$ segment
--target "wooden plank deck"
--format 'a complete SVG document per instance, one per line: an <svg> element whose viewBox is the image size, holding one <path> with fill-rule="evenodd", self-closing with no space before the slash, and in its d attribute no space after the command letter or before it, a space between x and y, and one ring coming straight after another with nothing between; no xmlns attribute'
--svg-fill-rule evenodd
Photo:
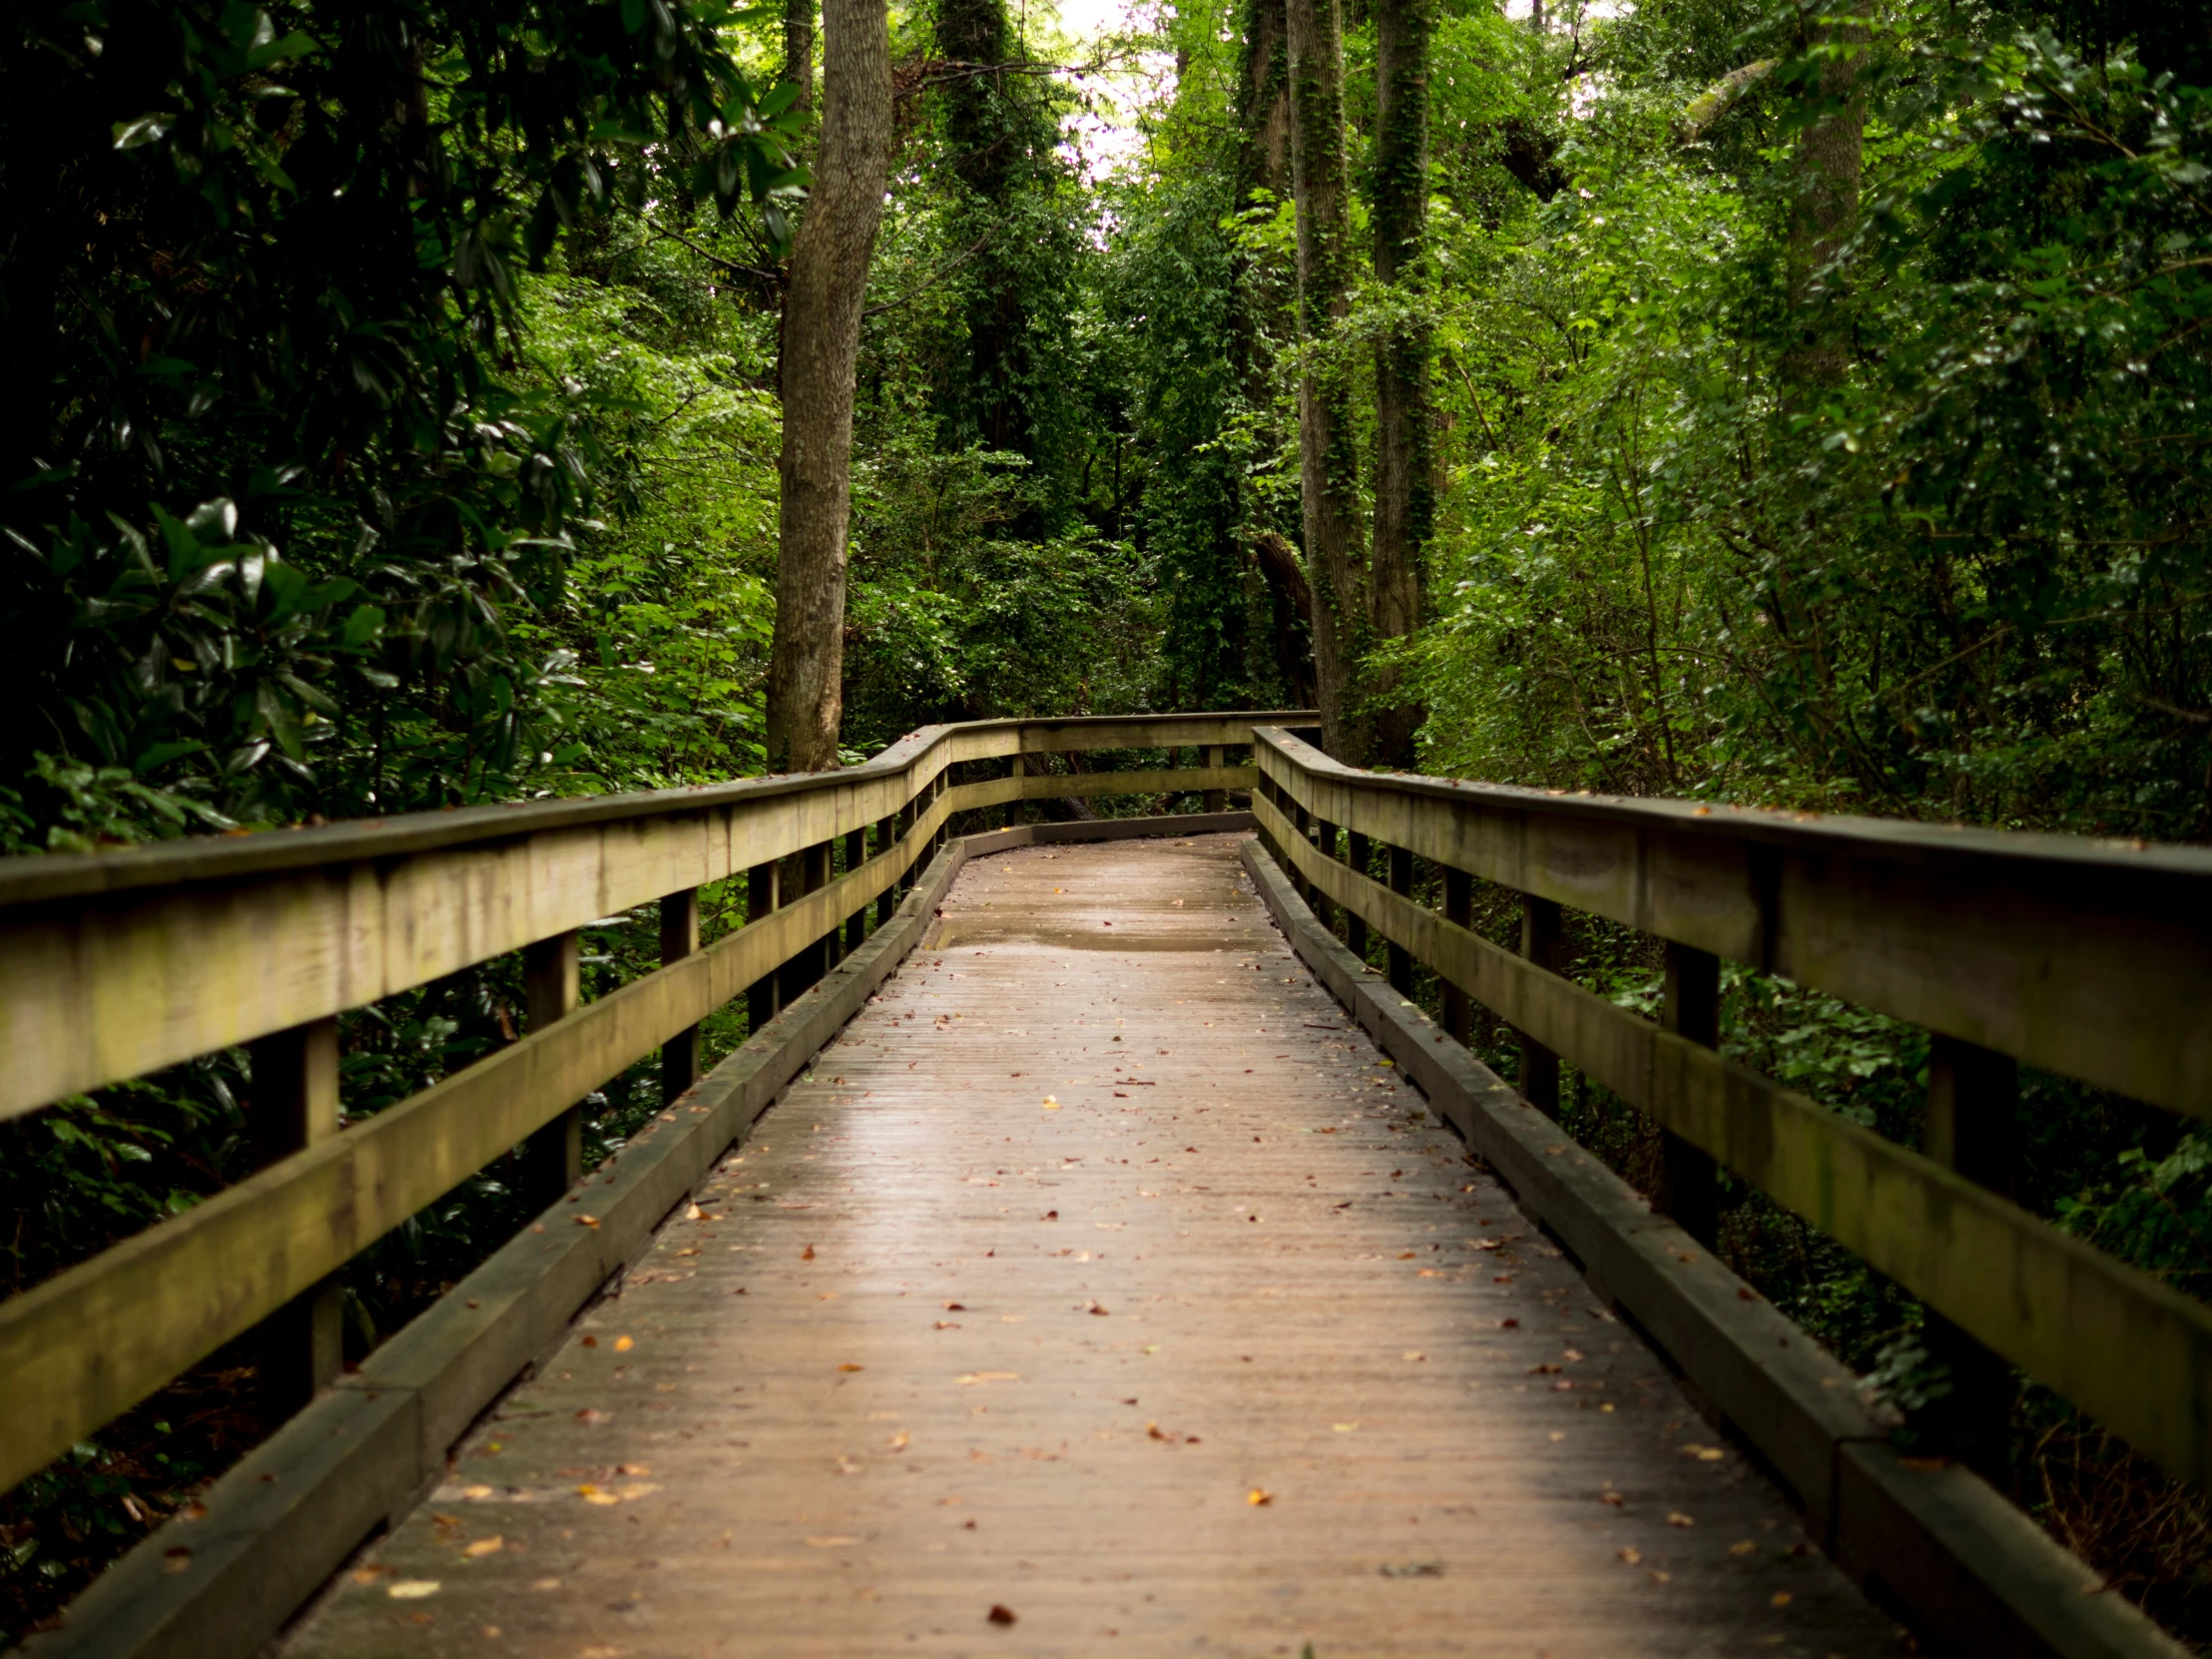
<svg viewBox="0 0 2212 1659"><path fill-rule="evenodd" d="M589 1312L557 1357L470 1435L445 1486L347 1573L283 1644L292 1659L507 1653L600 1659L728 1653L1354 1655L1868 1655L1903 1652L1898 1634L1804 1539L1782 1499L1691 1408L1658 1361L1595 1303L1572 1271L1292 958L1247 885L1230 836L1024 848L969 864L925 945L662 1236L620 1295Z"/></svg>

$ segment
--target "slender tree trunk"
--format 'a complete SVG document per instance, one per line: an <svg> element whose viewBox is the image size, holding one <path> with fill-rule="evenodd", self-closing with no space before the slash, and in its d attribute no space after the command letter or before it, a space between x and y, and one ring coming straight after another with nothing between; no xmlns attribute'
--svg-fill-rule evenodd
<svg viewBox="0 0 2212 1659"><path fill-rule="evenodd" d="M1834 279L1822 275L1848 242L1858 225L1865 109L1858 59L1868 40L1863 1L1851 8L1851 21L1824 28L1809 20L1802 24L1798 48L1843 47L1839 55L1824 60L1809 92L1814 107L1791 163L1788 274L1794 324L1783 373L1793 401L1842 379L1848 367L1850 327L1847 304Z"/></svg>
<svg viewBox="0 0 2212 1659"><path fill-rule="evenodd" d="M837 765L853 400L861 305L887 179L892 109L885 0L828 0L824 13L823 123L809 201L797 238L784 313L781 370L783 410L780 555L768 708L769 763L775 771L822 771Z"/></svg>
<svg viewBox="0 0 2212 1659"><path fill-rule="evenodd" d="M784 78L799 85L800 94L795 107L804 111L812 110L814 103L814 59L816 28L816 0L785 0L784 21L785 59Z"/></svg>
<svg viewBox="0 0 2212 1659"><path fill-rule="evenodd" d="M1429 339L1425 322L1409 318L1396 323L1377 341L1377 463L1371 570L1371 623L1377 643L1404 638L1418 623L1421 557L1433 523L1433 467L1428 373ZM1374 198L1374 270L1379 282L1396 288L1404 304L1417 304L1422 295L1427 174L1427 64L1434 15L1432 0L1379 0L1376 7L1378 108ZM1409 768L1422 710L1396 693L1402 675L1387 669L1374 681L1374 760Z"/></svg>
<svg viewBox="0 0 2212 1659"><path fill-rule="evenodd" d="M1302 373L1299 398L1302 498L1307 574L1313 594L1313 635L1317 691L1326 750L1347 764L1366 765L1370 756L1366 723L1358 713L1355 668L1364 654L1368 627L1367 573L1361 540L1351 388L1344 364L1310 356ZM1296 195L1300 335L1309 347L1329 341L1348 311L1351 280L1349 191L1344 120L1341 22L1337 0L1286 0L1292 111L1292 165Z"/></svg>

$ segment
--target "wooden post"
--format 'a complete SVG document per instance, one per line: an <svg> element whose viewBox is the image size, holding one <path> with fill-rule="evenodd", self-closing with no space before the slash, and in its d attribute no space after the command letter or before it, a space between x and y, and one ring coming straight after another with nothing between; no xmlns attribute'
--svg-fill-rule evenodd
<svg viewBox="0 0 2212 1659"><path fill-rule="evenodd" d="M805 946L784 964L781 970L782 1001L787 1006L819 980L826 969L826 939L819 939ZM797 865L797 897L802 897L820 889L828 880L830 842L825 841L806 846L795 858Z"/></svg>
<svg viewBox="0 0 2212 1659"><path fill-rule="evenodd" d="M1663 1164L1654 1206L1710 1250L1716 1246L1718 1216L1717 1167L1711 1156L1670 1131L1663 1130ZM1703 1046L1719 1046L1719 959L1715 954L1668 941L1665 950L1663 1028Z"/></svg>
<svg viewBox="0 0 2212 1659"><path fill-rule="evenodd" d="M570 930L524 947L527 1031L536 1032L574 1011L581 997L577 931ZM582 1106L574 1104L529 1137L523 1146L521 1188L531 1203L540 1207L554 1203L582 1177Z"/></svg>
<svg viewBox="0 0 2212 1659"><path fill-rule="evenodd" d="M1402 996L1410 998L1413 984L1411 955L1405 947L1393 940L1386 946L1386 970L1388 984ZM1409 849L1392 844L1388 846L1388 885L1392 892L1409 897L1412 890L1412 854Z"/></svg>
<svg viewBox="0 0 2212 1659"><path fill-rule="evenodd" d="M1350 951L1364 963L1367 958L1369 943L1369 925L1366 918L1348 905L1346 913L1346 941ZM1372 849L1369 836L1352 830L1348 835L1350 868L1364 876L1372 873Z"/></svg>
<svg viewBox="0 0 2212 1659"><path fill-rule="evenodd" d="M840 919L832 917L830 925L818 944L822 972L826 973L841 959L843 930ZM825 872L824 885L831 881L836 877L837 840L833 837L821 844Z"/></svg>
<svg viewBox="0 0 2212 1659"><path fill-rule="evenodd" d="M1443 915L1445 920L1459 926L1471 928L1472 877L1466 871L1447 866L1443 868L1444 889ZM1446 981L1443 990L1443 1009L1446 1032L1455 1041L1463 1045L1468 1042L1471 1031L1469 999L1464 991Z"/></svg>
<svg viewBox="0 0 2212 1659"><path fill-rule="evenodd" d="M249 1045L252 1085L248 1127L255 1167L264 1168L340 1132L338 1023L328 1017L273 1034ZM259 1404L265 1425L274 1427L295 1413L338 1377L342 1360L341 1289L334 1277L311 1287L262 1323L256 1334Z"/></svg>
<svg viewBox="0 0 2212 1659"><path fill-rule="evenodd" d="M874 830L875 854L880 857L891 850L897 838L899 814L894 813L877 822ZM876 898L876 924L878 928L888 924L895 910L901 884L893 881Z"/></svg>
<svg viewBox="0 0 2212 1659"><path fill-rule="evenodd" d="M2009 1056L1937 1034L1931 1046L1923 1152L1931 1159L2003 1196L2013 1197L2016 1183L2017 1062ZM1925 1315L1924 1338L1931 1359L1950 1372L1950 1391L1914 1414L1914 1427L1925 1431L1934 1449L1953 1454L1990 1477L2002 1471L2018 1386L2012 1367L1933 1309Z"/></svg>
<svg viewBox="0 0 2212 1659"><path fill-rule="evenodd" d="M848 956L864 943L867 929L866 905L862 904L844 922L843 953ZM859 869L866 861L866 830L862 828L849 831L845 837L845 863L847 873Z"/></svg>
<svg viewBox="0 0 2212 1659"><path fill-rule="evenodd" d="M698 890L695 886L666 895L660 901L660 961L665 967L697 951L700 945L700 910ZM664 1044L661 1053L662 1100L665 1104L683 1093L699 1080L701 1057L701 1030L694 1024Z"/></svg>
<svg viewBox="0 0 2212 1659"><path fill-rule="evenodd" d="M1522 894L1522 953L1529 961L1551 972L1558 972L1561 964L1562 924L1559 903L1529 894ZM1522 1033L1519 1041L1520 1091L1524 1099L1551 1118L1559 1116L1559 1056Z"/></svg>
<svg viewBox="0 0 2212 1659"><path fill-rule="evenodd" d="M1316 819L1315 824L1315 842L1323 857L1333 861L1340 860L1340 828L1329 821ZM1333 931L1336 924L1337 905L1318 884L1314 887L1313 908L1322 926Z"/></svg>
<svg viewBox="0 0 2212 1659"><path fill-rule="evenodd" d="M1226 789L1207 790L1204 795L1203 808L1206 813L1220 813L1227 810L1228 795ZM1207 746L1203 752L1203 765L1206 770L1219 771L1226 766L1224 746Z"/></svg>
<svg viewBox="0 0 2212 1659"><path fill-rule="evenodd" d="M1293 824L1300 836L1311 842L1314 834L1313 821L1305 808L1293 798L1288 803ZM1294 888L1309 907L1319 913L1320 899L1318 889L1295 868L1290 871Z"/></svg>
<svg viewBox="0 0 2212 1659"><path fill-rule="evenodd" d="M748 926L763 921L781 905L779 864L772 860L751 866L748 871ZM749 1031L757 1033L768 1025L778 1010L778 973L772 968L748 988Z"/></svg>

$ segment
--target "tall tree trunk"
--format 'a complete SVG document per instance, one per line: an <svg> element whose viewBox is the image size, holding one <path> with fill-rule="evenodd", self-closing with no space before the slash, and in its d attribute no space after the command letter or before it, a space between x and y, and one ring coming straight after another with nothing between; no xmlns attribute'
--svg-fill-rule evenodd
<svg viewBox="0 0 2212 1659"><path fill-rule="evenodd" d="M803 111L811 111L814 103L814 59L816 28L816 0L785 0L784 21L785 58L784 78L799 85L800 95L794 107Z"/></svg>
<svg viewBox="0 0 2212 1659"><path fill-rule="evenodd" d="M837 765L853 398L862 299L888 174L892 112L885 0L829 0L824 9L823 121L809 202L798 234L783 318L780 560L768 703L769 764L774 771L822 771Z"/></svg>
<svg viewBox="0 0 2212 1659"><path fill-rule="evenodd" d="M1344 363L1316 356L1307 358L1299 394L1302 499L1306 565L1313 596L1313 642L1324 745L1330 754L1351 765L1367 765L1370 749L1366 724L1357 712L1356 665L1364 654L1368 629L1367 572L1360 534L1356 451L1349 379ZM1333 336L1349 308L1351 260L1340 15L1337 0L1286 0L1292 112L1292 164L1296 202L1300 337L1311 347Z"/></svg>
<svg viewBox="0 0 2212 1659"><path fill-rule="evenodd" d="M1800 29L1799 50L1842 49L1823 60L1807 92L1813 108L1791 163L1788 270L1793 328L1784 363L1785 395L1799 404L1819 388L1839 382L1849 367L1849 311L1833 277L1822 276L1858 227L1866 96L1859 79L1859 56L1868 43L1864 0L1848 10L1849 21L1823 27L1807 16Z"/></svg>
<svg viewBox="0 0 2212 1659"><path fill-rule="evenodd" d="M1433 467L1428 372L1429 340L1425 322L1409 318L1396 323L1377 341L1377 464L1371 570L1371 622L1377 643L1404 638L1417 626L1422 550L1432 531ZM1374 195L1374 270L1379 282L1395 288L1408 306L1421 299L1427 176L1427 65L1433 18L1432 0L1379 0L1376 7L1378 108ZM1402 675L1387 669L1374 680L1374 760L1398 767L1410 767L1422 710L1396 694Z"/></svg>
<svg viewBox="0 0 2212 1659"><path fill-rule="evenodd" d="M1238 208L1246 206L1254 191L1264 189L1280 201L1291 189L1292 121L1289 84L1286 0L1246 0L1237 104L1241 139Z"/></svg>

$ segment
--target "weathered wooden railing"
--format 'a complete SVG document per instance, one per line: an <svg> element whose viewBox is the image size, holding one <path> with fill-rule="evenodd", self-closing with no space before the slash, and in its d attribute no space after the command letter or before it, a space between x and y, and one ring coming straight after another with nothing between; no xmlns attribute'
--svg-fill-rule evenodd
<svg viewBox="0 0 2212 1659"><path fill-rule="evenodd" d="M1464 1041L1470 997L1522 1035L1521 1093L1554 1115L1561 1059L1655 1120L1666 1132L1665 1174L1654 1205L1711 1246L1717 1162L1848 1247L1938 1315L1933 1337L1973 1410L2001 1413L2014 1366L2189 1482L2212 1485L2212 1310L2010 1203L2017 1064L2026 1063L2193 1117L2212 1117L2212 851L1643 800L1604 799L1347 770L1283 729L1259 733L1257 815L1265 839L1321 916L1341 907L1357 944L1371 927L1388 939L1387 979L1407 996L1416 959L1442 981L1446 1030ZM1725 957L1928 1029L1934 1034L1924 1151L1909 1150L1719 1054L1719 960ZM1629 925L1665 941L1664 1016L1655 1024L1559 975L1557 958L1561 906ZM1522 952L1494 945L1470 927L1472 878L1511 888L1523 905ZM1412 898L1416 856L1440 868L1441 912Z"/></svg>
<svg viewBox="0 0 2212 1659"><path fill-rule="evenodd" d="M232 1340L263 1326L265 1363L301 1401L336 1375L339 1349L329 1278L370 1243L494 1161L523 1146L535 1195L550 1204L579 1177L581 1098L660 1048L668 1099L697 1078L699 1022L744 995L757 1029L866 935L870 905L879 926L958 814L1036 799L1203 793L1209 809L1255 782L1251 766L1227 766L1225 748L1250 746L1254 722L1297 717L1204 715L978 723L925 729L861 766L824 775L761 778L697 789L481 809L75 856L7 859L0 874L0 1118L239 1044L252 1045L254 1140L271 1161L250 1179L0 1306L0 1489L5 1489ZM340 1128L337 1015L518 949L526 955L527 1027L521 1039L364 1121ZM577 930L596 918L659 901L662 968L579 1006ZM1199 750L1197 766L1030 776L1015 758L1009 775L955 784L952 774L1022 755ZM747 925L701 949L698 889L736 876L748 881Z"/></svg>

